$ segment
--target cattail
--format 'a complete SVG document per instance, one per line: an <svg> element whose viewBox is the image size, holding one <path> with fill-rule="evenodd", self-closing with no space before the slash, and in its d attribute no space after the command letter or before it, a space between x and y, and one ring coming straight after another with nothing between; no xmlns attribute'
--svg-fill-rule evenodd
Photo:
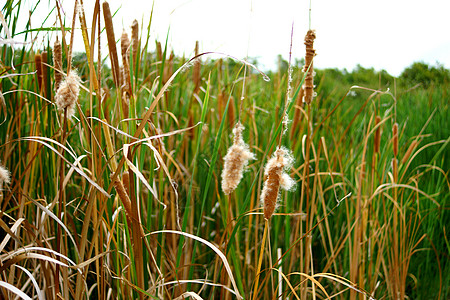
<svg viewBox="0 0 450 300"><path fill-rule="evenodd" d="M129 172L127 171L125 171L122 176L122 181L125 188L125 190L128 196L130 195L129 186Z"/></svg>
<svg viewBox="0 0 450 300"><path fill-rule="evenodd" d="M235 116L235 100L233 96L231 94L230 96L230 102L228 108L227 116L228 120L228 124L233 124L236 117Z"/></svg>
<svg viewBox="0 0 450 300"><path fill-rule="evenodd" d="M226 118L229 125L230 127L235 121L235 101L233 96L232 95L228 96L225 92L225 90L221 90L223 91L219 93L217 97L219 118L225 117L223 115L229 98L230 101L227 112L227 114Z"/></svg>
<svg viewBox="0 0 450 300"><path fill-rule="evenodd" d="M126 214L127 221L129 226L131 226L132 222L131 223L132 209L131 202L127 192L122 181L117 177L116 178L113 183L115 188L117 192L117 194L122 203L125 210Z"/></svg>
<svg viewBox="0 0 450 300"><path fill-rule="evenodd" d="M410 145L407 150L403 157L403 158L401 162L403 163L401 164L405 164L407 162L415 148L416 148L418 144L417 140L414 140Z"/></svg>
<svg viewBox="0 0 450 300"><path fill-rule="evenodd" d="M381 122L381 118L380 116L376 116L375 122L375 126L377 127L376 131L375 133L374 142L374 151L375 153L379 153L380 149L381 131L381 128L376 126L380 125L378 124Z"/></svg>
<svg viewBox="0 0 450 300"><path fill-rule="evenodd" d="M128 77L129 75L129 57L130 41L128 35L124 30L121 37L121 50L122 60L122 64L124 67L124 68L128 69ZM127 84L126 81L125 79L125 84ZM127 72L127 70L124 71Z"/></svg>
<svg viewBox="0 0 450 300"><path fill-rule="evenodd" d="M106 31L109 51L109 56L110 56L113 78L115 84L118 88L120 85L120 70L119 66L118 59L116 44L112 19L109 3L105 1L102 5Z"/></svg>
<svg viewBox="0 0 450 300"><path fill-rule="evenodd" d="M243 176L244 169L248 164L249 159L255 159L255 155L250 151L248 145L243 141L242 134L244 127L239 121L233 130L234 137L234 141L233 145L229 148L225 157L224 158L224 168L222 172L222 189L226 195L227 195L234 191L241 180Z"/></svg>
<svg viewBox="0 0 450 300"><path fill-rule="evenodd" d="M42 71L42 83L43 96L46 97L47 97L47 84L48 68L47 66L48 62L47 55L47 51L43 51L41 54L42 61L41 65Z"/></svg>
<svg viewBox="0 0 450 300"><path fill-rule="evenodd" d="M166 61L163 72L163 83L165 84L173 74L173 66L174 58L175 56L173 51L172 51L168 60L169 61Z"/></svg>
<svg viewBox="0 0 450 300"><path fill-rule="evenodd" d="M219 120L222 118L225 110L226 104L226 95L224 90L223 90L218 94L217 98L218 108Z"/></svg>
<svg viewBox="0 0 450 300"><path fill-rule="evenodd" d="M129 55L130 41L127 34L124 30L121 37L121 48L123 71L122 73L123 83L122 82L123 90L122 105L124 112L124 116L127 118L129 115L129 103L131 96L132 92L131 87L131 81L129 61Z"/></svg>
<svg viewBox="0 0 450 300"><path fill-rule="evenodd" d="M61 110L67 110L67 118L70 118L75 112L75 108L79 93L80 88L79 87L80 79L76 72L77 71L72 70L68 75L65 80L61 83L55 97L55 101L58 109Z"/></svg>
<svg viewBox="0 0 450 300"><path fill-rule="evenodd" d="M42 57L40 53L38 53L34 55L36 73L38 81L38 85L39 91L41 91L42 81Z"/></svg>
<svg viewBox="0 0 450 300"><path fill-rule="evenodd" d="M398 153L398 123L395 123L393 126L393 148L394 156L397 157Z"/></svg>
<svg viewBox="0 0 450 300"><path fill-rule="evenodd" d="M132 47L132 51L133 59L136 61L139 49L139 28L137 20L134 20L131 26L132 32L131 39Z"/></svg>
<svg viewBox="0 0 450 300"><path fill-rule="evenodd" d="M193 72L193 79L195 87L194 90L194 94L198 94L198 93L200 89L201 74L200 73L200 63L199 59L196 59L194 63ZM199 43L200 42L196 41L195 48L195 55L196 57L199 53Z"/></svg>
<svg viewBox="0 0 450 300"><path fill-rule="evenodd" d="M265 167L265 179L263 189L261 195L261 200L264 210L264 215L266 219L270 219L278 205L278 201L280 189L291 190L295 184L295 182L288 174L282 171L289 169L292 165L293 159L287 149L282 148L278 148L275 152L273 156L268 162Z"/></svg>
<svg viewBox="0 0 450 300"><path fill-rule="evenodd" d="M158 41L157 40L156 45L157 59L158 61L162 61L162 57L163 55L161 43Z"/></svg>
<svg viewBox="0 0 450 300"><path fill-rule="evenodd" d="M304 95L303 101L308 104L310 104L314 96L314 87L313 78L314 74L313 69L313 58L316 54L313 48L314 39L316 39L315 30L308 30L308 31L305 37L306 52L305 59L305 64L302 72L307 72L307 74L303 85Z"/></svg>
<svg viewBox="0 0 450 300"><path fill-rule="evenodd" d="M0 189L2 188L3 184L9 184L11 180L11 176L9 170L7 169L0 163Z"/></svg>
<svg viewBox="0 0 450 300"><path fill-rule="evenodd" d="M57 39L54 44L53 53L54 75L54 89L56 93L63 79L63 74L61 73L63 68L62 59L62 48L61 44L58 39Z"/></svg>

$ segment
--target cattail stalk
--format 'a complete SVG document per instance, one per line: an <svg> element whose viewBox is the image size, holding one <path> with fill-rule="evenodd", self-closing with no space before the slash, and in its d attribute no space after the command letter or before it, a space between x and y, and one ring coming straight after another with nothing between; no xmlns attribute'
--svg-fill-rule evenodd
<svg viewBox="0 0 450 300"><path fill-rule="evenodd" d="M291 128L291 134L290 136L291 140L295 142L299 140L298 139L294 139L295 134L299 131L298 127L302 118L301 110L302 109L298 108L302 106L302 102L304 91L302 88L299 92L299 95L296 101L296 105L294 114L293 121Z"/></svg>
<svg viewBox="0 0 450 300"><path fill-rule="evenodd" d="M257 294L258 294L259 278L263 258L264 250L269 229L269 223L267 217L265 220L265 224L264 228L263 237L262 239L260 253L257 266L256 273L255 283L253 293L253 300L258 299Z"/></svg>
<svg viewBox="0 0 450 300"><path fill-rule="evenodd" d="M238 185L243 177L244 168L248 165L248 161L251 159L255 159L255 155L251 153L248 147L243 140L242 136L242 132L244 128L241 123L237 122L233 131L234 137L234 141L233 145L229 148L226 155L224 159L224 168L222 172L222 189L226 195L228 195L235 190Z"/></svg>
<svg viewBox="0 0 450 300"><path fill-rule="evenodd" d="M307 72L305 80L303 85L304 95L303 101L308 104L310 104L314 96L314 84L313 79L314 75L313 66L313 58L316 54L313 48L314 39L316 38L315 31L310 29L307 33L305 37L306 52L305 59L305 64L302 72Z"/></svg>
<svg viewBox="0 0 450 300"><path fill-rule="evenodd" d="M392 161L392 166L394 181L394 183L398 183L398 160L395 158L393 158Z"/></svg>
<svg viewBox="0 0 450 300"><path fill-rule="evenodd" d="M395 123L393 126L393 148L394 156L397 157L398 155L398 123Z"/></svg>
<svg viewBox="0 0 450 300"><path fill-rule="evenodd" d="M379 153L380 151L381 131L381 129L379 125L381 121L381 117L380 116L376 116L375 121L375 127L377 127L374 138L374 151L375 153Z"/></svg>

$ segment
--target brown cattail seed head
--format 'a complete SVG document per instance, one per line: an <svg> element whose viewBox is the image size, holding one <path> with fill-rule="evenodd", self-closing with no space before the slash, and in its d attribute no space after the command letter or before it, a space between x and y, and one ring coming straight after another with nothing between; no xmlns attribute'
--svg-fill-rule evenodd
<svg viewBox="0 0 450 300"><path fill-rule="evenodd" d="M9 184L11 180L10 172L0 163L0 188L2 188L3 184Z"/></svg>
<svg viewBox="0 0 450 300"><path fill-rule="evenodd" d="M393 126L393 148L394 156L397 157L398 153L398 123L395 123Z"/></svg>
<svg viewBox="0 0 450 300"><path fill-rule="evenodd" d="M117 194L122 203L126 213L127 221L131 226L131 224L132 208L130 199L122 181L118 178L117 177L113 183L115 188L117 192ZM125 182L125 177L124 180Z"/></svg>
<svg viewBox="0 0 450 300"><path fill-rule="evenodd" d="M264 210L264 217L269 220L277 207L280 187L286 190L290 190L295 186L295 182L288 174L283 172L291 167L293 162L293 159L287 149L282 148L278 148L275 152L273 156L268 162L265 167L265 180L261 196L261 200Z"/></svg>
<svg viewBox="0 0 450 300"><path fill-rule="evenodd" d="M65 80L61 83L55 97L55 100L58 110L63 110L67 109L67 118L70 118L75 112L76 103L79 95L79 89L80 79L76 72L72 70L68 75Z"/></svg>
<svg viewBox="0 0 450 300"><path fill-rule="evenodd" d="M405 154L401 162L404 164L407 162L415 148L416 148L418 144L417 140L414 140L410 145Z"/></svg>
<svg viewBox="0 0 450 300"><path fill-rule="evenodd" d="M111 12L110 8L109 3L105 1L102 5L103 9L103 13L105 22L105 26L108 44L109 51L111 62L111 66L113 77L114 82L117 87L121 86L120 85L120 69L119 67L117 51L113 25Z"/></svg>
<svg viewBox="0 0 450 300"><path fill-rule="evenodd" d="M164 84L169 80L173 73L173 64L175 55L173 51L172 51L169 58L166 62L164 66L163 75L163 82Z"/></svg>
<svg viewBox="0 0 450 300"><path fill-rule="evenodd" d="M42 58L41 54L37 53L34 57L35 63L36 75L37 75L39 91L41 91L42 81L43 76L42 73Z"/></svg>
<svg viewBox="0 0 450 300"><path fill-rule="evenodd" d="M193 73L193 79L195 87L194 90L194 94L198 94L198 93L200 89L201 73L201 69L200 71L201 65L199 59L196 59L194 62ZM195 55L196 57L199 53L199 43L200 42L196 41L195 48Z"/></svg>
<svg viewBox="0 0 450 300"><path fill-rule="evenodd" d="M47 66L48 62L47 55L47 51L43 51L41 54L42 62L41 66L42 70L42 84L41 82L43 92L43 96L45 97L49 96L47 94L47 88L46 90L47 84L48 68Z"/></svg>
<svg viewBox="0 0 450 300"><path fill-rule="evenodd" d="M121 37L121 49L122 61L124 62L125 60L128 61L129 52L130 42L128 35L124 30Z"/></svg>
<svg viewBox="0 0 450 300"><path fill-rule="evenodd" d="M315 49L313 49L313 44L316 37L314 30L309 30L305 37L306 52L305 59L305 64L302 72L307 72L303 87L304 92L304 96L303 101L308 104L310 104L314 96L314 87L313 78L314 74L313 67L313 58L316 54L315 53Z"/></svg>
<svg viewBox="0 0 450 300"><path fill-rule="evenodd" d="M248 146L243 140L242 136L242 132L244 128L240 122L238 122L233 130L234 137L234 141L232 146L228 150L226 155L224 158L224 168L222 172L222 189L225 194L229 194L236 189L243 176L244 169L248 164L249 159L255 159L255 155L250 151Z"/></svg>
<svg viewBox="0 0 450 300"><path fill-rule="evenodd" d="M161 43L158 40L156 43L156 49L157 59L158 61L162 61L162 55L163 55Z"/></svg>
<svg viewBox="0 0 450 300"><path fill-rule="evenodd" d="M132 92L131 87L131 81L129 61L129 55L130 41L127 34L124 30L121 37L121 45L122 63L123 67L121 68L123 81L122 84L123 91L122 104L124 112L124 117L128 119L129 113L129 103L131 96Z"/></svg>
<svg viewBox="0 0 450 300"><path fill-rule="evenodd" d="M54 42L53 54L54 74L54 89L56 93L63 79L63 75L61 72L63 67L62 60L62 48L61 44L58 39Z"/></svg>
<svg viewBox="0 0 450 300"><path fill-rule="evenodd" d="M139 26L137 20L134 20L131 26L132 32L132 37L131 35L132 42L131 40L132 46L132 50L133 60L135 60L136 61L139 49Z"/></svg>
<svg viewBox="0 0 450 300"><path fill-rule="evenodd" d="M381 131L380 127L377 127L378 126L381 121L381 117L380 116L376 116L375 123L376 128L377 126L376 133L375 131L374 144L374 151L375 153L379 153L380 149Z"/></svg>

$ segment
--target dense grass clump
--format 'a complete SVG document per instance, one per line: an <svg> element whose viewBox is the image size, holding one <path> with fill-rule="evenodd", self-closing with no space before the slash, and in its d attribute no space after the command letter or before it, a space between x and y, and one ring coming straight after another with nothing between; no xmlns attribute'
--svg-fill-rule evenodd
<svg viewBox="0 0 450 300"><path fill-rule="evenodd" d="M206 299L370 299L447 299L450 295L450 248L448 238L450 219L448 70L414 65L397 79L386 72L359 67L352 71L332 69L315 70L314 84L308 93L308 103L304 103L304 86L309 63L280 63L280 68L264 74L253 64L223 55L200 52L197 44L192 58L179 57L169 52L167 43L153 42L138 29L149 26L130 20L131 31L121 37L121 63L112 29L114 20L108 4L97 4L88 30L83 10L76 10L74 30L59 25L39 31L45 38L23 45L7 43L0 48L1 123L0 128L0 298L77 299L180 299L191 297ZM2 8L2 16L14 41L20 1L7 1ZM87 52L71 54L70 35L83 35ZM108 45L97 44L98 35L108 35ZM270 216L259 201L270 198ZM24 32L26 42L35 28L28 26ZM224 185L222 177L229 173L233 180ZM58 1L53 13L62 18ZM97 62L93 51L108 60ZM58 35L58 44L49 41Z"/></svg>

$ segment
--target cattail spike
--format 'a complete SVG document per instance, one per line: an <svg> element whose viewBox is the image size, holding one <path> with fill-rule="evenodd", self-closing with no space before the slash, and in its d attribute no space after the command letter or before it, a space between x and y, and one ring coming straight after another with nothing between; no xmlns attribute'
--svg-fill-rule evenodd
<svg viewBox="0 0 450 300"><path fill-rule="evenodd" d="M163 52L162 51L162 46L160 42L158 40L156 43L157 60L160 61L162 61Z"/></svg>
<svg viewBox="0 0 450 300"><path fill-rule="evenodd" d="M414 140L410 145L403 157L401 163L404 164L407 162L415 148L416 148L418 144L417 140Z"/></svg>
<svg viewBox="0 0 450 300"><path fill-rule="evenodd" d="M129 61L129 57L130 41L127 34L124 30L121 37L121 47L122 61L123 69L122 67L123 81L123 90L122 105L124 113L124 117L128 119L129 113L129 107L130 99L132 94L131 83L131 79Z"/></svg>
<svg viewBox="0 0 450 300"><path fill-rule="evenodd" d="M35 62L35 66L38 83L39 92L40 90L41 92L42 80L43 76L42 75L42 57L40 53L36 53L34 57Z"/></svg>
<svg viewBox="0 0 450 300"><path fill-rule="evenodd" d="M174 52L172 51L169 58L165 63L163 73L163 82L164 84L169 80L173 73L173 64L175 56Z"/></svg>
<svg viewBox="0 0 450 300"><path fill-rule="evenodd" d="M282 148L278 148L275 152L273 156L268 162L265 167L265 180L261 196L261 200L264 210L264 215L265 219L270 219L277 207L278 203L280 188L287 190L292 189L296 182L286 173L282 172L292 167L293 159L287 149Z"/></svg>
<svg viewBox="0 0 450 300"><path fill-rule="evenodd" d="M41 84L42 86L43 96L47 98L48 97L47 92L47 85L48 77L47 79L48 73L48 68L47 66L48 62L47 55L47 51L43 51L41 54L42 61L41 65L42 73L42 80Z"/></svg>
<svg viewBox="0 0 450 300"><path fill-rule="evenodd" d="M63 69L62 58L62 48L61 44L58 39L57 39L54 44L53 50L53 54L54 74L54 89L56 93L63 79L63 74L61 73Z"/></svg>
<svg viewBox="0 0 450 300"><path fill-rule="evenodd" d="M126 190L122 181L117 177L114 181L113 184L117 192L117 194L122 203L126 213L127 223L128 221L129 226L131 226L132 222L132 210L131 201ZM125 182L125 177L123 179Z"/></svg>
<svg viewBox="0 0 450 300"><path fill-rule="evenodd" d="M305 59L305 64L302 72L307 72L307 74L303 85L304 95L303 101L308 104L310 104L314 96L314 86L313 79L314 75L313 66L313 58L316 54L313 48L314 39L316 39L315 30L308 30L308 31L305 37L306 52Z"/></svg>
<svg viewBox="0 0 450 300"><path fill-rule="evenodd" d="M194 90L194 94L198 94L200 87L201 76L200 71L201 65L199 59L196 59L194 63L193 72L193 79L195 87ZM199 53L199 43L200 42L196 41L195 48L195 55L196 57Z"/></svg>
<svg viewBox="0 0 450 300"><path fill-rule="evenodd" d="M121 86L120 85L120 70L119 66L118 59L116 44L112 19L109 3L105 1L102 5L106 32L110 57L111 62L111 66L113 77L114 82L117 87Z"/></svg>
<svg viewBox="0 0 450 300"><path fill-rule="evenodd" d="M138 55L139 47L139 26L137 20L134 20L131 26L132 30L131 40L132 46L132 51L133 59L136 61Z"/></svg>

